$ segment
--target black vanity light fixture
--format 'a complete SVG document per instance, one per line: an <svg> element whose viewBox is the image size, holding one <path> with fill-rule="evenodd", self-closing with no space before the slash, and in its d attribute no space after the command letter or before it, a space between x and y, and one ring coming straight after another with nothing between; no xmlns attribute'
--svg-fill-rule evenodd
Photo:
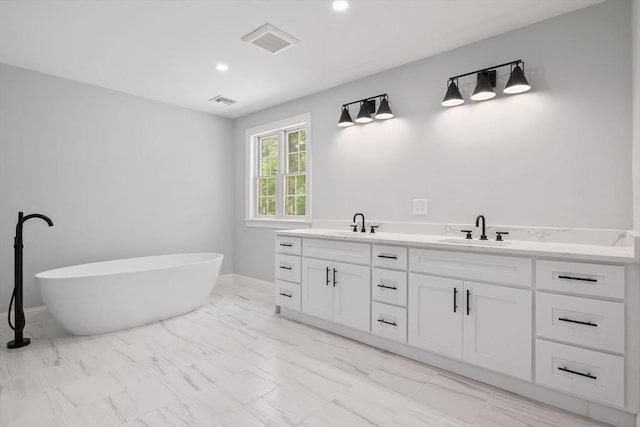
<svg viewBox="0 0 640 427"><path fill-rule="evenodd" d="M459 78L476 74L477 81L476 86L471 97L473 101L482 101L494 98L496 94L493 88L496 86L496 81L497 69L508 66L510 67L510 77L503 91L505 94L514 94L526 92L531 88L524 74L524 61L521 59L514 61L450 77L447 84L447 92L441 104L446 107L450 107L460 105L465 102L459 90Z"/></svg>
<svg viewBox="0 0 640 427"><path fill-rule="evenodd" d="M338 125L340 127L346 127L353 126L354 122L351 117L349 110L349 106L355 104L360 104L360 109L354 123L364 124L372 122L374 118L381 120L392 119L394 116L389 104L388 96L387 93L343 104L341 114ZM379 106L376 113L376 102L379 98Z"/></svg>

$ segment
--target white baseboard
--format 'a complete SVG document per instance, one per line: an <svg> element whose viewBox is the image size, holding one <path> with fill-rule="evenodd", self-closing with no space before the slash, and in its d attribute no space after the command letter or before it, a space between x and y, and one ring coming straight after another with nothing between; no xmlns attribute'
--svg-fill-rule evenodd
<svg viewBox="0 0 640 427"><path fill-rule="evenodd" d="M217 284L226 285L234 284L241 285L253 285L268 286L273 287L274 283L251 277L238 274L230 273L232 274L226 274L219 276Z"/></svg>
<svg viewBox="0 0 640 427"><path fill-rule="evenodd" d="M40 307L29 308L24 310L26 322L28 323L35 322L50 320L51 317L46 306L38 306ZM0 330L9 329L8 321L7 320L8 312L3 312L5 313L0 313Z"/></svg>
<svg viewBox="0 0 640 427"><path fill-rule="evenodd" d="M227 274L223 274L219 275L217 281L216 280L216 285L228 285L232 283L233 281L234 275L233 273L229 273Z"/></svg>

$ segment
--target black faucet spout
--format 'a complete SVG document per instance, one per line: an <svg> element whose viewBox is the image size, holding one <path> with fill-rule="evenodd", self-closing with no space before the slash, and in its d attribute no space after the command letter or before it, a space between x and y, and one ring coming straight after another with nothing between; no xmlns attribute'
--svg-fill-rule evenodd
<svg viewBox="0 0 640 427"><path fill-rule="evenodd" d="M16 225L16 234L14 240L16 244L21 243L23 239L22 236L23 224L27 221L35 218L40 219L46 222L50 228L54 226L53 222L48 216L40 214L30 214L25 216L23 212L18 212L18 221Z"/></svg>
<svg viewBox="0 0 640 427"><path fill-rule="evenodd" d="M484 216L485 215L478 215L476 219L475 226L479 228L480 220L482 220L482 232L480 238L480 240L488 240L487 236L486 235L486 220Z"/></svg>
<svg viewBox="0 0 640 427"><path fill-rule="evenodd" d="M363 213L356 213L353 218L353 222L354 224L356 223L356 219L360 216L362 219L362 223L361 230L359 230L363 233L366 233L366 230L365 217Z"/></svg>
<svg viewBox="0 0 640 427"><path fill-rule="evenodd" d="M51 219L45 215L39 214L31 214L23 217L23 222L25 222L30 219L36 218L40 219L44 221L51 227L54 225Z"/></svg>

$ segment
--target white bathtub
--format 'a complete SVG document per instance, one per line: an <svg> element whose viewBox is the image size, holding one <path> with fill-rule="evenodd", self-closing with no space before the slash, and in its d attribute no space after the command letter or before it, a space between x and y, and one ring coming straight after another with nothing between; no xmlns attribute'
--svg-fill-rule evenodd
<svg viewBox="0 0 640 427"><path fill-rule="evenodd" d="M69 332L76 335L92 335L134 327L176 316L194 310L203 304L212 291L221 267L223 255L215 253L192 253L134 258L72 266L39 273L35 277L43 299L51 315Z"/></svg>

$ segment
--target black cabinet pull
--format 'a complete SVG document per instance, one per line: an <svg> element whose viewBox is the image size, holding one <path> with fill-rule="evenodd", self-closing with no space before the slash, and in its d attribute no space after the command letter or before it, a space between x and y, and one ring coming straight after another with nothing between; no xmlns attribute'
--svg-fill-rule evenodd
<svg viewBox="0 0 640 427"><path fill-rule="evenodd" d="M398 260L398 257L394 255L390 255L380 254L376 256L379 258L390 259Z"/></svg>
<svg viewBox="0 0 640 427"><path fill-rule="evenodd" d="M329 277L330 269L329 267L326 267L326 286L329 286L330 281Z"/></svg>
<svg viewBox="0 0 640 427"><path fill-rule="evenodd" d="M584 325L589 326L597 327L599 325L598 324L590 322L591 321L583 321L573 320L565 317L563 318L558 318L559 321L567 322L572 323Z"/></svg>
<svg viewBox="0 0 640 427"><path fill-rule="evenodd" d="M291 247L294 245L290 243L280 243L279 245L283 247Z"/></svg>
<svg viewBox="0 0 640 427"><path fill-rule="evenodd" d="M394 290L396 290L399 288L392 286L388 286L381 284L376 285L377 287L382 288Z"/></svg>
<svg viewBox="0 0 640 427"><path fill-rule="evenodd" d="M279 294L279 295L290 298L292 298L292 295L290 295L282 292L280 293Z"/></svg>
<svg viewBox="0 0 640 427"><path fill-rule="evenodd" d="M395 322L389 322L381 318L376 320L378 321L378 322L386 324L393 326L397 326L397 323Z"/></svg>
<svg viewBox="0 0 640 427"><path fill-rule="evenodd" d="M289 267L281 265L280 268L280 269L291 270L292 270L292 267Z"/></svg>
<svg viewBox="0 0 640 427"><path fill-rule="evenodd" d="M576 277L564 275L559 275L558 278L561 279L571 280L588 282L595 283L599 282L598 281L597 279L590 278L586 278Z"/></svg>
<svg viewBox="0 0 640 427"><path fill-rule="evenodd" d="M333 269L333 287L335 287L337 283L336 279L336 275L337 271L334 267Z"/></svg>
<svg viewBox="0 0 640 427"><path fill-rule="evenodd" d="M564 367L558 367L558 370L569 373L585 377L593 379L597 379L597 377L593 375L592 376L589 372L585 373L577 371L572 370L566 367L566 366Z"/></svg>
<svg viewBox="0 0 640 427"><path fill-rule="evenodd" d="M457 288L454 288L453 305L453 312L456 313L457 311L457 295L458 291Z"/></svg>
<svg viewBox="0 0 640 427"><path fill-rule="evenodd" d="M470 314L470 291L468 290L466 290L466 313L468 317Z"/></svg>

